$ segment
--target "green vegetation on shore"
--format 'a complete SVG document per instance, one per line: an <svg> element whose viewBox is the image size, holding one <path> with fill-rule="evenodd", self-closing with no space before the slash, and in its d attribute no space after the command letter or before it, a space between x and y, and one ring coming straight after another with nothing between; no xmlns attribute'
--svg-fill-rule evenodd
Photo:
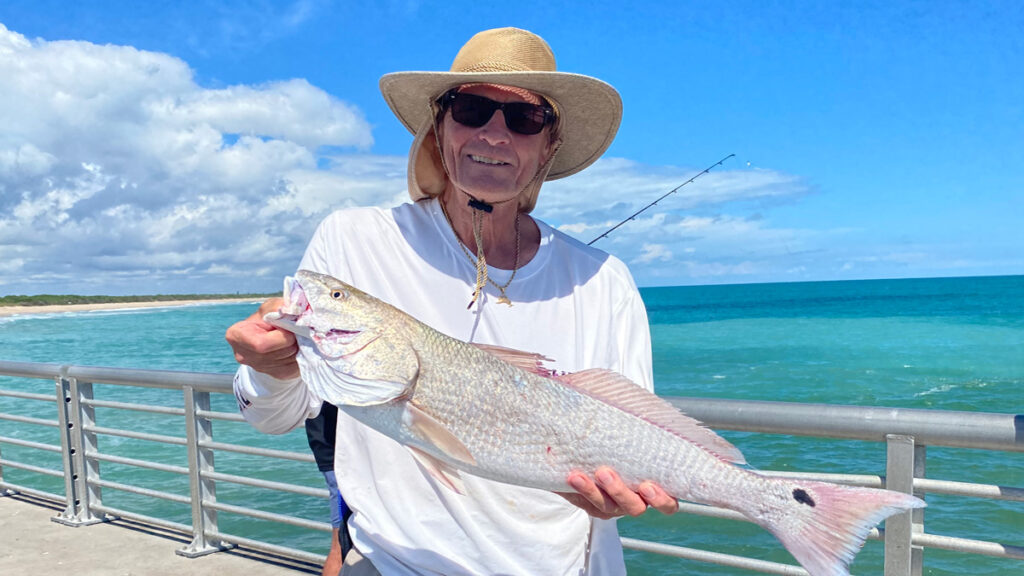
<svg viewBox="0 0 1024 576"><path fill-rule="evenodd" d="M34 295L12 295L0 297L0 306L38 306L88 304L148 302L157 301L161 302L166 301L236 299L240 298L265 299L280 294L235 293L237 294L167 294L116 296L98 295L52 295L48 294Z"/></svg>

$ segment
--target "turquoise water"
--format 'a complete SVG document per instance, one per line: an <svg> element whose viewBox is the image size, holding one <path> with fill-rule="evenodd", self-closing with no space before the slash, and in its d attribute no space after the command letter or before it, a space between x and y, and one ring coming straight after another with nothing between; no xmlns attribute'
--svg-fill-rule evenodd
<svg viewBox="0 0 1024 576"><path fill-rule="evenodd" d="M1017 413L1024 412L1024 276L1002 277L655 288L642 290L651 321L657 391L661 394L690 396ZM233 304L0 319L0 359L213 372L233 371L231 353L223 339L224 328L253 311L253 305ZM755 468L883 474L886 450L879 444L724 432ZM619 522L623 535L786 562L792 561L774 538L755 526L736 522L652 513ZM957 497L928 495L927 531L1024 546L1024 505L979 501ZM1024 455L934 448L928 450L928 476L942 479L1024 486ZM326 521L326 505L320 500L221 484L218 500ZM925 554L926 575L995 575L1022 573L1023 563L928 549ZM327 534L267 526L263 522L221 514L221 530L325 553ZM312 465L285 463L271 467L243 456L217 453L218 471L281 478L318 487L322 481ZM630 574L688 573L741 576L747 572L626 551ZM280 437L265 437L240 424L216 422L215 438L303 451L306 441L301 431ZM180 419L99 409L99 425L122 426L159 433L180 429ZM103 477L185 494L188 484L182 477L156 472L136 473L104 462ZM104 503L189 522L188 507L104 490ZM184 465L184 450L173 447L157 449L131 440L102 437L103 451ZM96 397L180 404L177 394L164 391L96 386ZM0 434L55 443L53 430L0 421ZM854 574L881 574L881 544L870 541L853 566ZM0 398L0 410L52 419L53 405ZM62 484L55 479L8 469L4 479L62 493ZM35 460L49 467L59 468L57 457L4 445L4 458ZM3 379L3 387L51 391L49 382ZM215 409L233 410L232 398L215 398Z"/></svg>

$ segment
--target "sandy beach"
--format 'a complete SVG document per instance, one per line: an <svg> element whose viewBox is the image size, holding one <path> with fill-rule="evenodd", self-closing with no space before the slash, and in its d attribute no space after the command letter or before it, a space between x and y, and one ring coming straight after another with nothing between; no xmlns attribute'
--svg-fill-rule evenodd
<svg viewBox="0 0 1024 576"><path fill-rule="evenodd" d="M228 298L224 299L176 300L104 303L65 305L25 306L0 306L0 317L19 315L55 314L59 313L123 309L165 307L172 307L203 304L211 304L245 302L250 302L256 305L262 300L250 298Z"/></svg>

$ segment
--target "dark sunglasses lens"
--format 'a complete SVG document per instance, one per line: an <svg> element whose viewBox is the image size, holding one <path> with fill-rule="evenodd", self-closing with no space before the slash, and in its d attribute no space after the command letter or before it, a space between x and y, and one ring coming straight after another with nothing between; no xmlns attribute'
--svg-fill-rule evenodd
<svg viewBox="0 0 1024 576"><path fill-rule="evenodd" d="M497 109L502 108L506 124L509 129L520 134L531 135L539 133L545 126L547 119L545 107L527 103L517 102L503 104L481 96L459 93L452 97L450 106L453 119L461 124L472 127L481 127L489 121Z"/></svg>
<svg viewBox="0 0 1024 576"><path fill-rule="evenodd" d="M451 108L452 118L461 124L472 127L478 127L482 126L488 122L495 111L500 107L498 103L489 99L469 94L456 94L451 101Z"/></svg>
<svg viewBox="0 0 1024 576"><path fill-rule="evenodd" d="M537 105L526 103L510 103L505 105L504 112L506 123L510 130L526 135L531 135L539 133L544 127L546 118L544 108Z"/></svg>

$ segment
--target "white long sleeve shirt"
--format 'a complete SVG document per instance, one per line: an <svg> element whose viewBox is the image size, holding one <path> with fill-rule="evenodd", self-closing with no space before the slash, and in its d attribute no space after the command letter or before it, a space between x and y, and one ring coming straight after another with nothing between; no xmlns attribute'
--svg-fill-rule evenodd
<svg viewBox="0 0 1024 576"><path fill-rule="evenodd" d="M322 221L299 267L334 276L388 302L438 330L463 341L504 346L542 354L553 360L549 367L568 372L591 368L611 368L652 391L650 338L645 309L626 266L613 257L575 241L538 220L542 242L535 257L520 269L506 292L514 306L497 303L498 291L488 284L482 302L467 310L476 277L474 263L463 251L436 200L431 199L386 210L366 208L337 211ZM596 520L554 493L508 485L463 474L467 494L456 494L425 473L401 445L339 412L335 468L339 490L354 513L348 524L355 546L384 574L584 574L605 575L626 573L615 522ZM242 366L234 383L247 419L264 432L279 433L301 425L321 404L300 380L278 381ZM501 286L512 271L489 268L489 276Z"/></svg>

